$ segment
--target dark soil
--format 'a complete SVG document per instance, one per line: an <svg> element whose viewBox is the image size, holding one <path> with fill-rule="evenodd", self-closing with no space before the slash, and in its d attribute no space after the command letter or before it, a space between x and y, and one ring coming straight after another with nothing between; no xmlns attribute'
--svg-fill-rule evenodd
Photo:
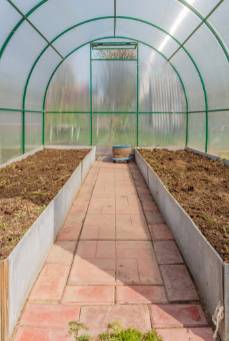
<svg viewBox="0 0 229 341"><path fill-rule="evenodd" d="M58 192L71 175L77 166L89 151L87 150L62 150L46 149L35 154L21 161L12 164L0 170L0 259L6 258L27 230Z"/></svg>
<svg viewBox="0 0 229 341"><path fill-rule="evenodd" d="M225 261L229 263L229 167L225 166L222 161L213 161L203 156L197 155L189 151L172 151L155 149L151 150L142 149L140 152L146 160L158 174L166 186L172 194L188 213L200 229L204 235Z"/></svg>

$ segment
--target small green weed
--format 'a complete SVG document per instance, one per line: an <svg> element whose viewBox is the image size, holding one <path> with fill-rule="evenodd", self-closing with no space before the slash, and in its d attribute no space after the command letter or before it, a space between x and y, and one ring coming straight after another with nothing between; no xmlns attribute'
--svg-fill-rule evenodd
<svg viewBox="0 0 229 341"><path fill-rule="evenodd" d="M92 336L86 334L82 334L82 331L85 331L89 329L85 325L75 321L69 322L69 334L73 336L75 341L163 341L161 337L157 333L154 329L146 333L143 333L137 329L131 328L124 329L119 322L114 322L108 325L107 330L99 335L95 337L90 337Z"/></svg>

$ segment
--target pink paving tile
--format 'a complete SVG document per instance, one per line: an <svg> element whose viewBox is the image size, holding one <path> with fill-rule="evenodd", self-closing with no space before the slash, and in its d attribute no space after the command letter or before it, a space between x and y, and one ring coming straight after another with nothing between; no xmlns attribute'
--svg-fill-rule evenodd
<svg viewBox="0 0 229 341"><path fill-rule="evenodd" d="M18 330L14 339L14 341L72 341L72 336L71 338L68 334L68 330L66 328L65 330L59 329L51 329L43 328L45 329L38 328L24 327L20 327Z"/></svg>
<svg viewBox="0 0 229 341"><path fill-rule="evenodd" d="M89 206L88 213L91 214L115 214L115 200L113 199L109 199L103 198L105 199L92 199Z"/></svg>
<svg viewBox="0 0 229 341"><path fill-rule="evenodd" d="M80 241L78 245L76 253L77 255L78 256L82 258L95 258L96 256L97 245L97 241Z"/></svg>
<svg viewBox="0 0 229 341"><path fill-rule="evenodd" d="M48 256L46 262L49 263L56 263L61 264L70 265L73 259L73 256L76 245L76 242L74 241L57 241L51 248Z"/></svg>
<svg viewBox="0 0 229 341"><path fill-rule="evenodd" d="M178 304L180 305L172 304L168 305L151 305L151 316L153 327L158 328L174 328L189 327L208 326L207 322L202 309L200 305L195 305L191 304L187 305Z"/></svg>
<svg viewBox="0 0 229 341"><path fill-rule="evenodd" d="M157 259L159 264L179 264L183 263L183 260L179 251L174 241L172 240L168 241L155 241L154 243L154 247Z"/></svg>
<svg viewBox="0 0 229 341"><path fill-rule="evenodd" d="M140 284L140 278L138 269L138 265L137 260L132 258L133 259L121 259L117 261L117 265L116 276L117 284Z"/></svg>
<svg viewBox="0 0 229 341"><path fill-rule="evenodd" d="M146 212L159 212L157 205L154 203L152 199L150 200L142 200L143 211L144 210Z"/></svg>
<svg viewBox="0 0 229 341"><path fill-rule="evenodd" d="M194 328L188 329L177 328L173 329L158 329L158 333L163 339L163 341L209 341L213 341L213 333L211 329L212 328Z"/></svg>
<svg viewBox="0 0 229 341"><path fill-rule="evenodd" d="M116 220L116 234L117 240L150 240L150 235L149 230L144 217L143 215L117 215Z"/></svg>
<svg viewBox="0 0 229 341"><path fill-rule="evenodd" d="M96 258L110 258L114 259L115 257L115 242L113 241L98 241L97 243Z"/></svg>
<svg viewBox="0 0 229 341"><path fill-rule="evenodd" d="M81 257L86 259L91 258L115 258L115 242L113 241L80 241L78 247L77 251L77 255Z"/></svg>
<svg viewBox="0 0 229 341"><path fill-rule="evenodd" d="M86 305L91 305L98 304L96 305L109 304L113 304L114 302L114 287L112 286L67 286L64 293L63 302L68 303L74 303Z"/></svg>
<svg viewBox="0 0 229 341"><path fill-rule="evenodd" d="M128 259L124 258L126 259L121 259L117 261L116 279L117 283L118 284L122 285L123 284L141 284L138 268L138 264L136 259Z"/></svg>
<svg viewBox="0 0 229 341"><path fill-rule="evenodd" d="M152 259L141 259L143 258L138 259L138 265L140 280L141 283L145 284L162 285L163 283L158 265L155 257L150 258Z"/></svg>
<svg viewBox="0 0 229 341"><path fill-rule="evenodd" d="M150 317L148 307L144 305L115 305L104 307L106 306L83 307L81 311L80 321L88 326L90 332L93 336L106 330L108 324L112 322L117 321L121 323L125 328L132 327L138 328L143 331L147 331L151 329Z"/></svg>
<svg viewBox="0 0 229 341"><path fill-rule="evenodd" d="M117 241L117 256L119 259L128 258L142 258L140 259L147 258L151 258L154 256L151 242L147 241Z"/></svg>
<svg viewBox="0 0 229 341"><path fill-rule="evenodd" d="M71 208L70 213L72 214L83 213L85 214L87 210L89 204L89 200L81 199L77 198L77 200L75 200L72 207Z"/></svg>
<svg viewBox="0 0 229 341"><path fill-rule="evenodd" d="M75 226L83 223L85 217L85 213L72 213L70 212L64 224L64 227L69 227L69 226L73 227Z"/></svg>
<svg viewBox="0 0 229 341"><path fill-rule="evenodd" d="M160 285L163 283L158 266L156 262L155 258L150 259L134 259L132 258L128 259L118 259L117 262L116 279L118 285L133 284L155 285Z"/></svg>
<svg viewBox="0 0 229 341"><path fill-rule="evenodd" d="M160 303L167 303L167 301L165 291L163 287L157 286L118 286L116 290L117 298L117 303L120 304L139 304Z"/></svg>
<svg viewBox="0 0 229 341"><path fill-rule="evenodd" d="M151 234L153 240L172 240L173 238L173 236L166 224L155 224L153 225L149 225L149 227Z"/></svg>
<svg viewBox="0 0 229 341"><path fill-rule="evenodd" d="M124 196L119 196L119 197L116 201L116 213L117 215L126 214L139 214L143 215L143 212L141 204L138 199L131 199L131 195L128 195Z"/></svg>
<svg viewBox="0 0 229 341"><path fill-rule="evenodd" d="M70 268L68 266L60 264L46 264L40 274L32 290L29 300L32 301L52 301L56 302L60 300L62 296L64 288L65 287Z"/></svg>
<svg viewBox="0 0 229 341"><path fill-rule="evenodd" d="M84 259L77 257L74 262L71 270L69 280L69 284L90 285L95 284L93 285L115 284L115 259L97 259L93 258L89 259Z"/></svg>
<svg viewBox="0 0 229 341"><path fill-rule="evenodd" d="M66 241L73 240L77 241L79 237L82 225L83 224L76 224L73 226L63 226L65 227L61 229L58 235L57 240L62 241Z"/></svg>
<svg viewBox="0 0 229 341"><path fill-rule="evenodd" d="M198 296L191 278L185 266L183 265L162 265L161 267L162 275L164 280L167 293L170 302L183 301L187 301L198 300Z"/></svg>
<svg viewBox="0 0 229 341"><path fill-rule="evenodd" d="M47 305L43 304L27 304L20 321L20 325L29 326L40 327L57 328L61 328L65 329L69 322L70 321L79 319L80 310L79 306L66 305L60 304L56 305L56 304Z"/></svg>
<svg viewBox="0 0 229 341"><path fill-rule="evenodd" d="M158 212L152 212L146 211L145 213L146 219L148 223L149 224L151 225L156 224L160 224L164 223L164 221L162 215Z"/></svg>
<svg viewBox="0 0 229 341"><path fill-rule="evenodd" d="M106 240L106 239L110 240L115 239L115 215L99 215L101 214L94 215L88 214L86 218L81 236L82 241L83 240L91 240L95 239L100 240Z"/></svg>

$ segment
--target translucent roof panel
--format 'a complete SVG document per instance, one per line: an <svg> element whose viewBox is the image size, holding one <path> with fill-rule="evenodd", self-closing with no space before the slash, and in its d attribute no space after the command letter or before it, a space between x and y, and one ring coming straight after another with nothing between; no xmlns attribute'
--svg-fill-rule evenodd
<svg viewBox="0 0 229 341"><path fill-rule="evenodd" d="M190 52L195 58L197 64L201 72L206 85L206 91L207 89L209 108L212 109L229 108L229 68L228 62L225 56L221 47L206 26L202 26L190 39L185 45Z"/></svg>
<svg viewBox="0 0 229 341"><path fill-rule="evenodd" d="M185 87L189 103L189 109L190 111L199 110L205 110L204 94L201 82L200 77L199 77L194 65L191 60L192 59L187 58L187 54L182 50L180 49L171 60L171 61L176 68L180 74L184 82Z"/></svg>
<svg viewBox="0 0 229 341"><path fill-rule="evenodd" d="M139 49L140 71L140 87L139 91L140 103L140 112L185 112L186 110L184 92L178 75L169 63L162 56L151 49L141 44Z"/></svg>
<svg viewBox="0 0 229 341"><path fill-rule="evenodd" d="M160 51L162 51L167 57L171 54L177 49L179 45L170 37L160 30L154 27L137 21L122 19L117 19L117 23L116 32L117 36L125 36L133 38L143 42L149 44Z"/></svg>
<svg viewBox="0 0 229 341"><path fill-rule="evenodd" d="M202 16L206 17L212 10L217 4L221 2L220 0L185 0L181 2L183 2L188 4L195 8ZM177 0L179 1L181 0Z"/></svg>
<svg viewBox="0 0 229 341"><path fill-rule="evenodd" d="M16 22L18 22L21 18L21 17L18 13L8 2L4 0L0 0L0 21L1 25L0 34L0 47L6 39L10 32L14 27Z"/></svg>
<svg viewBox="0 0 229 341"><path fill-rule="evenodd" d="M37 9L30 17L30 19L37 28L50 40L63 31L68 28L86 20L97 17L106 16L113 16L114 6L113 0L99 0L93 1L93 5L91 0L69 0L65 1L61 0L50 0ZM52 19L50 21L50 14Z"/></svg>
<svg viewBox="0 0 229 341"><path fill-rule="evenodd" d="M49 0L44 1L40 0L13 0L13 3L25 14L35 6L36 6L41 3L42 4L46 2L47 1Z"/></svg>
<svg viewBox="0 0 229 341"><path fill-rule="evenodd" d="M220 35L222 39L225 43L226 44L228 49L229 49L229 21L228 17L229 13L229 1L224 1L217 9L212 15L209 19L209 21L215 28Z"/></svg>
<svg viewBox="0 0 229 341"><path fill-rule="evenodd" d="M51 74L57 65L62 60L58 54L50 47L46 51L42 56L39 61L31 76L31 77L27 91L26 100L26 110L42 110L43 98L47 84Z"/></svg>
<svg viewBox="0 0 229 341"><path fill-rule="evenodd" d="M80 46L92 40L95 40L101 37L113 36L113 19L109 19L102 21L94 21L78 27L71 30L67 32L52 44L65 56L75 48Z"/></svg>
<svg viewBox="0 0 229 341"><path fill-rule="evenodd" d="M22 103L23 91L27 77L33 63L42 49L46 44L45 40L39 35L37 33L28 23L24 22L12 37L0 61L0 107L17 108L22 108Z"/></svg>
<svg viewBox="0 0 229 341"><path fill-rule="evenodd" d="M200 19L190 10L180 2L176 0L166 0L154 2L154 5L152 0L145 0L139 1L137 0L131 1L131 7L129 0L117 0L117 16L126 16L137 17L143 20L148 21L164 29L177 38L177 39L184 40L196 26L200 23Z"/></svg>

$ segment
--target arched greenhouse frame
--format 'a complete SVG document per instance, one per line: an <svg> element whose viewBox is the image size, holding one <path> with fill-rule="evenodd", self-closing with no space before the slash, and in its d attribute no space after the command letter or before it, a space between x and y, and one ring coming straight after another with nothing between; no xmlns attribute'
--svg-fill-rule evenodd
<svg viewBox="0 0 229 341"><path fill-rule="evenodd" d="M229 341L229 227L227 207L228 202L229 126L229 0L21 0L0 0L0 308L0 341L7 341L14 336L17 341L26 341L26 331L15 332L25 302L51 248L64 242L77 242L73 254L76 259L78 244L84 243L84 225L90 215L91 205L95 217L91 229L98 229L96 238L90 230L90 242L115 242L115 269L104 269L103 265L97 266L101 272L115 273L114 304L125 305L118 281L135 289L135 296L128 291L123 291L129 298L128 305L146 304L150 313L150 326L168 341L170 336L163 330L178 328L178 336L193 333L193 340L213 340L212 324L208 321L213 317L215 332L223 341ZM137 242L152 243L158 275L156 282L146 276L153 269L137 260L138 277L146 266L145 282L129 283L116 277L119 272L118 246L120 242ZM47 208L52 210L47 215L52 221L39 223L35 235L34 248L29 247L21 253L17 250L31 232L35 218L43 219ZM170 297L170 286L177 279L190 274L184 296ZM71 224L63 231L72 211L76 194L84 198L72 214L81 228L75 240ZM153 312L157 315L170 314L179 320L165 326L155 322ZM26 252L36 252L44 246L45 250L33 266L26 260ZM22 230L15 237L14 220L16 216L21 218L26 211L27 215ZM149 229L138 237L127 229L129 225ZM173 304L183 308L188 319L182 319L181 312L169 311ZM183 271L171 275L169 266L184 267ZM128 265L121 265L127 273L135 266L130 259ZM22 269L30 268L23 281L18 279ZM159 302L154 302L154 290L161 290ZM196 310L198 323L188 315L192 309ZM107 236L103 229L107 225L115 230ZM27 184L31 180L31 186L37 184L27 196ZM115 162L133 160L137 161L122 166ZM29 211L31 203L36 206L37 215ZM71 278L69 273L64 285L66 292ZM47 153L39 164L39 152ZM42 187L48 179L54 186ZM52 225L50 237L44 228ZM206 308L207 320L202 311L201 304ZM14 282L18 286L13 300ZM25 177L21 182L14 172ZM154 304L162 305L160 314ZM35 173L29 181L26 173ZM64 294L57 301L62 305ZM31 253L31 261L38 255ZM187 296L192 291L197 289L197 293ZM17 208L11 208L11 199ZM10 245L15 240L6 252L5 244ZM160 255L167 252L168 259ZM126 255L120 246L120 254ZM146 252L143 246L139 253ZM24 199L26 204L20 207ZM84 218L79 218L84 211Z"/></svg>

